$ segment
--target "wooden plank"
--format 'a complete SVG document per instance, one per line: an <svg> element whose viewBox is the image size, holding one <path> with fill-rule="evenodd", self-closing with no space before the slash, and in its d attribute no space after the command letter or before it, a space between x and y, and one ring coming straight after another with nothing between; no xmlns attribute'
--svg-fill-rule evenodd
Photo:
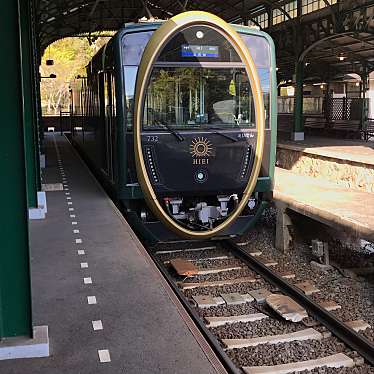
<svg viewBox="0 0 374 374"><path fill-rule="evenodd" d="M325 366L330 368L351 367L355 366L354 360L349 357L343 353L336 354L321 358L312 360L302 361L294 363L283 364L271 366L266 366L242 367L243 371L247 374L285 374L293 372L300 372L306 370L311 370Z"/></svg>
<svg viewBox="0 0 374 374"><path fill-rule="evenodd" d="M156 251L155 254L157 255L164 254L168 254L184 252L194 252L208 250L212 250L216 249L216 246L206 246L208 247L190 248L182 249L170 250L166 250Z"/></svg>
<svg viewBox="0 0 374 374"><path fill-rule="evenodd" d="M197 275L199 270L198 269L194 264L190 262L185 260L185 259L178 258L170 261L171 266L174 268L178 275L188 276L192 276Z"/></svg>
<svg viewBox="0 0 374 374"><path fill-rule="evenodd" d="M246 298L241 295L238 293L229 293L225 294L221 294L221 296L227 305L237 305L244 304L247 302ZM252 300L253 302L253 297Z"/></svg>
<svg viewBox="0 0 374 374"><path fill-rule="evenodd" d="M222 341L228 349L242 348L260 345L263 344L274 344L288 342L296 341L315 340L321 340L325 337L323 334L312 328L305 329L295 332L277 335L271 335L260 337L251 338L245 339L222 339Z"/></svg>
<svg viewBox="0 0 374 374"><path fill-rule="evenodd" d="M203 275L214 274L235 270L239 270L243 268L240 266L221 266L223 267L210 268L199 270L198 271L198 275Z"/></svg>
<svg viewBox="0 0 374 374"><path fill-rule="evenodd" d="M229 256L217 256L215 257L210 257L198 259L185 259L185 260L190 262L197 263L206 261L223 260L229 259L233 259L235 257ZM166 264L169 264L171 260L167 260L162 263Z"/></svg>
<svg viewBox="0 0 374 374"><path fill-rule="evenodd" d="M236 323L241 322L251 322L269 318L268 316L262 313L252 313L254 314L239 315L235 316L221 317L205 317L206 322L208 327L215 327L222 326L226 324Z"/></svg>
<svg viewBox="0 0 374 374"><path fill-rule="evenodd" d="M281 294L272 294L266 297L266 303L274 310L285 319L294 322L299 322L304 318L308 317L307 311L289 297Z"/></svg>
<svg viewBox="0 0 374 374"><path fill-rule="evenodd" d="M315 285L308 281L305 281L297 283L294 285L297 287L305 293L305 295L311 295L314 293L320 292L320 291Z"/></svg>
<svg viewBox="0 0 374 374"><path fill-rule="evenodd" d="M257 256L259 261L260 261L267 267L275 266L278 265L278 262L273 260L266 259L259 256Z"/></svg>
<svg viewBox="0 0 374 374"><path fill-rule="evenodd" d="M255 299L257 303L263 303L266 301L266 297L272 294L271 293L268 289L263 288L261 289L260 289L249 291L249 294Z"/></svg>
<svg viewBox="0 0 374 374"><path fill-rule="evenodd" d="M193 283L194 282L178 282L178 286L183 290L190 289L205 287L215 287L228 285L232 285L244 283L253 283L258 281L259 280L255 278L245 277L244 278L240 278L229 280L209 281Z"/></svg>
<svg viewBox="0 0 374 374"><path fill-rule="evenodd" d="M286 272L287 273L281 273L282 278L289 279L294 279L296 277L294 273L290 273Z"/></svg>
<svg viewBox="0 0 374 374"><path fill-rule="evenodd" d="M192 296L192 298L196 304L199 308L207 308L216 306L220 305L225 304L225 301L220 297L213 297L209 295L195 295L197 296Z"/></svg>
<svg viewBox="0 0 374 374"><path fill-rule="evenodd" d="M333 301L322 301L324 302L320 302L320 306L324 308L328 311L332 311L336 310L341 309L341 306L335 302Z"/></svg>
<svg viewBox="0 0 374 374"><path fill-rule="evenodd" d="M367 330L365 329L371 328L370 324L369 324L363 320L356 320L352 321L345 322L346 326L347 325L351 328L357 332Z"/></svg>

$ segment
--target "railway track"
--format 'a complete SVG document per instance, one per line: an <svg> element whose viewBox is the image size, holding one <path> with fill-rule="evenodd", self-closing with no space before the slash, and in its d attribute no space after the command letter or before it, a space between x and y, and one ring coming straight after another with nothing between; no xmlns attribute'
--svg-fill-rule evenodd
<svg viewBox="0 0 374 374"><path fill-rule="evenodd" d="M231 241L221 241L209 245L193 243L175 243L148 249L153 259L225 366L229 373L268 374L301 372L310 373L374 373L374 344L359 332L372 328L364 320L342 321L333 314L342 307L324 295L319 295L318 302L311 295L319 294L320 290L310 281L296 282L296 275L289 271L281 270L277 272L277 261L263 257L261 252L246 253L240 246Z"/></svg>

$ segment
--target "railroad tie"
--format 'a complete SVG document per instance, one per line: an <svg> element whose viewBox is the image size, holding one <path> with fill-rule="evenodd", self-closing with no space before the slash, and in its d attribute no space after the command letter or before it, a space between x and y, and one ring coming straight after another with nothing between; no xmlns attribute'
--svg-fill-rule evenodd
<svg viewBox="0 0 374 374"><path fill-rule="evenodd" d="M317 340L321 340L328 337L331 337L331 332L321 333L316 330L312 328L306 329L290 333L275 335L271 335L260 337L237 339L221 339L227 348L227 350L241 348L250 347L259 345L264 344L273 344L290 342L294 341Z"/></svg>
<svg viewBox="0 0 374 374"><path fill-rule="evenodd" d="M306 370L311 370L325 366L330 368L351 367L355 366L355 361L343 353L336 354L317 359L302 361L294 363L282 364L271 366L262 366L246 367L242 367L243 371L247 374L285 374L295 372L300 372Z"/></svg>
<svg viewBox="0 0 374 374"><path fill-rule="evenodd" d="M206 317L204 318L207 323L208 328L209 327L215 327L222 326L228 324L243 322L252 322L260 320L269 318L268 316L262 313L252 313L254 314L249 314L233 316L223 317Z"/></svg>
<svg viewBox="0 0 374 374"><path fill-rule="evenodd" d="M180 288L184 290L188 289L192 289L204 287L216 287L228 285L232 285L244 283L253 283L258 281L258 279L257 278L249 277L242 277L244 278L240 278L228 280L211 281L197 282L179 282L177 283Z"/></svg>

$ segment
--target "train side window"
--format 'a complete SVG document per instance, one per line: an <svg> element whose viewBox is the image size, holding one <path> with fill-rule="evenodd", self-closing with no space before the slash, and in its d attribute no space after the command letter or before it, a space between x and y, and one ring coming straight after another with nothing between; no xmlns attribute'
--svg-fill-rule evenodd
<svg viewBox="0 0 374 374"><path fill-rule="evenodd" d="M130 65L135 66L139 65L144 50L150 38L154 31L147 31L149 32L133 33L127 34L124 36L122 45L123 63L125 65Z"/></svg>
<svg viewBox="0 0 374 374"><path fill-rule="evenodd" d="M127 131L132 131L133 124L133 120L134 100L136 80L138 67L134 66L124 66L125 93L126 103L125 101L126 109L125 107L126 112L125 117L126 121L126 125Z"/></svg>
<svg viewBox="0 0 374 374"><path fill-rule="evenodd" d="M265 110L265 126L268 130L270 127L270 106L271 84L271 77L270 68L271 64L270 47L268 41L264 37L245 34L241 34L242 38L246 44L249 51L256 65L260 80L263 93Z"/></svg>

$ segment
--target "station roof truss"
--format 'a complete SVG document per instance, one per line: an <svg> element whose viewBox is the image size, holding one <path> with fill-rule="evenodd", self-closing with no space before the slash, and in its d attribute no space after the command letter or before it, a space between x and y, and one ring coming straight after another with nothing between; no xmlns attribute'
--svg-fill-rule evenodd
<svg viewBox="0 0 374 374"><path fill-rule="evenodd" d="M204 10L214 13L229 22L253 25L269 33L275 41L279 79L292 79L294 71L293 67L299 59L306 63L305 75L310 78L314 77L318 80L341 76L348 73L367 74L374 70L374 0L203 0L35 0L35 20L37 40L40 54L51 43L64 37L82 35L90 37L100 32L119 30L125 23L136 22L143 17L150 18L166 19L185 10Z"/></svg>

